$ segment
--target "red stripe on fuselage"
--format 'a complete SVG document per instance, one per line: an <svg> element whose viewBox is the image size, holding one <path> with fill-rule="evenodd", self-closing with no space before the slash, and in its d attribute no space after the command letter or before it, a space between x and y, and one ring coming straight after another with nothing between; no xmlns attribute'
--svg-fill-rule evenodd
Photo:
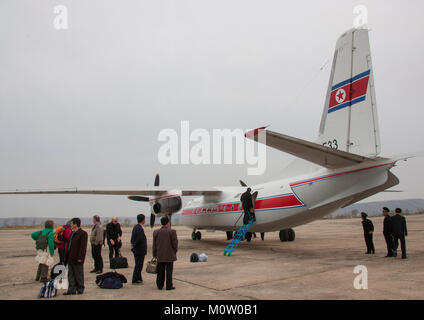
<svg viewBox="0 0 424 320"><path fill-rule="evenodd" d="M271 209L276 208L285 208L305 205L293 194L289 194L287 195L283 195L262 199L257 199L255 203L255 210ZM228 212L235 212L239 211L243 209L239 201L233 203L217 204L213 206L207 206L189 209L185 209L181 212L183 216L188 215L198 215L211 213Z"/></svg>

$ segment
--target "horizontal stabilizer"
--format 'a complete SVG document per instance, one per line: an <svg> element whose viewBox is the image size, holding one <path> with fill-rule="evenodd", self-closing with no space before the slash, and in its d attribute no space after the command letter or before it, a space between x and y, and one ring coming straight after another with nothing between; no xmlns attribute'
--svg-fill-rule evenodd
<svg viewBox="0 0 424 320"><path fill-rule="evenodd" d="M297 157L327 168L334 169L345 167L368 161L373 161L373 159L324 146L319 144L296 138L268 130L265 130L260 128L248 132L244 135L248 138L266 144L266 145L276 149L293 155ZM262 141L262 134L264 131L266 140Z"/></svg>

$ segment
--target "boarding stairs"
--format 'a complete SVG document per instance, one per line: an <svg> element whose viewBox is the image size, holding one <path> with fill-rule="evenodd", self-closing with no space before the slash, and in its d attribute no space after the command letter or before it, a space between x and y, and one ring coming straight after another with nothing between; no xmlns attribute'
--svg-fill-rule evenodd
<svg viewBox="0 0 424 320"><path fill-rule="evenodd" d="M255 220L251 219L248 224L245 224L241 227L228 245L224 252L224 256L225 255L231 256L232 252L236 249L239 244L244 238L246 234Z"/></svg>

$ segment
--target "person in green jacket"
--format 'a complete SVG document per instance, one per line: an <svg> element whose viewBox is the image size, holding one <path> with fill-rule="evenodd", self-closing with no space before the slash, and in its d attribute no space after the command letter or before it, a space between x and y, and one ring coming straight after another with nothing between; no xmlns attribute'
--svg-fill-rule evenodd
<svg viewBox="0 0 424 320"><path fill-rule="evenodd" d="M31 234L32 239L35 240L36 244L37 255L34 259L39 263L35 281L46 282L48 281L48 269L54 265L54 261L53 257L55 248L54 239L54 229L53 231L54 223L52 220L47 220L45 223L45 229L37 231Z"/></svg>

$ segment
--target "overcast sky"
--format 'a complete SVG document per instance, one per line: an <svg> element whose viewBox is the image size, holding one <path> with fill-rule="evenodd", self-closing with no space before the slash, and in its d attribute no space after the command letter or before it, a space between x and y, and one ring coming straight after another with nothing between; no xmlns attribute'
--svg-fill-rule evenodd
<svg viewBox="0 0 424 320"><path fill-rule="evenodd" d="M313 141L317 138L336 40L345 31L353 27L354 7L359 4L367 5L382 148L382 157L424 150L422 86L424 47L424 1L318 1L184 0L90 1L78 0L46 1L1 0L0 9L0 189L90 186L152 186L155 173L160 172L162 185L210 186L215 185L237 185L240 177L252 185L282 177L283 168L293 158L274 150L267 150L267 171L261 176L247 176L248 165L162 165L158 162L159 132L166 128L180 129L180 120L188 120L192 129L248 128L269 125L271 130ZM99 215L132 216L147 211L147 205L127 200L125 196L0 196L0 217L27 216L65 217ZM423 157L400 163L393 171L402 182L394 188L404 193L382 193L366 200L424 198L422 183L418 178L424 175ZM68 30L58 30L53 27L56 5L65 5L68 10Z"/></svg>

